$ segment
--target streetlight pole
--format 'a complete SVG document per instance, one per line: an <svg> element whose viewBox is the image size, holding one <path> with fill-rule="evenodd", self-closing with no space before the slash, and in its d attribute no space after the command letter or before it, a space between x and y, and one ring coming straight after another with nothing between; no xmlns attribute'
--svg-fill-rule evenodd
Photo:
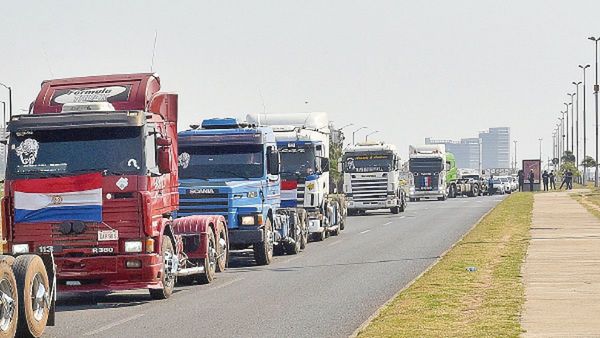
<svg viewBox="0 0 600 338"><path fill-rule="evenodd" d="M542 142L543 138L539 138L538 141L539 139L539 157L541 163L542 160Z"/></svg>
<svg viewBox="0 0 600 338"><path fill-rule="evenodd" d="M569 118L568 113L569 109L569 105L568 103L564 103L566 107L566 112L565 110L566 116L566 146L565 150L568 151L569 149Z"/></svg>
<svg viewBox="0 0 600 338"><path fill-rule="evenodd" d="M571 110L571 152L574 153L574 126L575 122L574 117L574 106L573 101L574 103L574 96L577 94L575 93L567 93L567 95L571 97L571 104L570 102Z"/></svg>
<svg viewBox="0 0 600 338"><path fill-rule="evenodd" d="M583 73L583 160L585 160L587 153L586 144L587 146L586 125L586 74L585 70L591 66L587 63L584 67L584 65L579 65L578 67L582 69ZM586 177L585 173L584 173L583 178L583 183L585 184ZM584 166L584 171L585 172L587 168L585 167Z"/></svg>
<svg viewBox="0 0 600 338"><path fill-rule="evenodd" d="M598 41L600 41L600 37L596 38L597 37L589 37L588 39L595 42L595 82L594 86L595 106L595 118L596 122L595 131L596 137L595 142L596 146L595 157L596 162L595 175L595 187L599 187L598 176L598 93L599 89L598 78Z"/></svg>
<svg viewBox="0 0 600 338"><path fill-rule="evenodd" d="M0 82L0 86L1 86L7 89L8 90L9 108L9 117L12 117L12 89L11 87ZM5 125L6 127L6 124Z"/></svg>
<svg viewBox="0 0 600 338"><path fill-rule="evenodd" d="M354 131L353 130L352 137L352 143L353 145L357 144L355 142L355 134L359 131L363 129L364 129L368 128L364 126L359 128Z"/></svg>
<svg viewBox="0 0 600 338"><path fill-rule="evenodd" d="M365 142L368 142L368 137L371 135L375 134L379 132L377 129L376 131L374 131L370 133L365 136Z"/></svg>
<svg viewBox="0 0 600 338"><path fill-rule="evenodd" d="M575 146L576 152L576 168L580 169L579 168L580 163L579 160L579 86L582 82L580 81L578 82L573 82L573 83L576 87L576 98L577 96L576 103L575 124L575 128L576 132L575 134L576 142Z"/></svg>

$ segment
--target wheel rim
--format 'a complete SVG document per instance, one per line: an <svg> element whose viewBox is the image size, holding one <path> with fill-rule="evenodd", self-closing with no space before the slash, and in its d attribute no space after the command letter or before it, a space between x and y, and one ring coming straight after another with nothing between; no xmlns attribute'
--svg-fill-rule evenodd
<svg viewBox="0 0 600 338"><path fill-rule="evenodd" d="M214 236L209 242L208 253L209 269L214 272L216 265L216 261L217 253L214 241Z"/></svg>
<svg viewBox="0 0 600 338"><path fill-rule="evenodd" d="M31 305L34 319L39 322L43 319L44 315L46 300L46 288L43 282L41 274L36 273L32 281L31 286L31 294L30 294L32 301Z"/></svg>
<svg viewBox="0 0 600 338"><path fill-rule="evenodd" d="M272 229L269 225L269 227L266 232L267 240L267 254L270 256L272 256L273 252L274 238Z"/></svg>
<svg viewBox="0 0 600 338"><path fill-rule="evenodd" d="M9 280L4 277L0 282L0 331L5 332L9 329L12 320L14 315L14 300L12 297L14 291L12 286Z"/></svg>
<svg viewBox="0 0 600 338"><path fill-rule="evenodd" d="M166 288L170 288L175 285L174 284L175 279L174 272L175 272L177 268L174 264L173 259L173 253L169 250L165 250L164 255L164 287ZM164 240L170 240L166 238L165 238Z"/></svg>

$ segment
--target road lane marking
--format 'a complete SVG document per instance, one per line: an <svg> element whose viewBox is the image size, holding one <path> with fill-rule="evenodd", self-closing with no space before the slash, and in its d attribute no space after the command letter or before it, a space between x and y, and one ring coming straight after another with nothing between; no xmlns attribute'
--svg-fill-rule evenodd
<svg viewBox="0 0 600 338"><path fill-rule="evenodd" d="M116 326L123 324L141 317L145 315L143 314L138 314L133 316L125 318L121 320L104 326L92 331L85 333L84 336L91 336L102 332L110 329Z"/></svg>
<svg viewBox="0 0 600 338"><path fill-rule="evenodd" d="M383 224L384 225L388 225L394 223L391 221L388 222Z"/></svg>
<svg viewBox="0 0 600 338"><path fill-rule="evenodd" d="M365 230L361 232L360 233L360 234L364 234L371 231L372 230L369 229Z"/></svg>
<svg viewBox="0 0 600 338"><path fill-rule="evenodd" d="M245 278L238 278L231 280L220 285L214 287L213 290L223 288L232 284L239 281L243 280Z"/></svg>
<svg viewBox="0 0 600 338"><path fill-rule="evenodd" d="M337 241L332 242L327 245L328 246L332 246L338 244L342 242L341 240L337 240Z"/></svg>

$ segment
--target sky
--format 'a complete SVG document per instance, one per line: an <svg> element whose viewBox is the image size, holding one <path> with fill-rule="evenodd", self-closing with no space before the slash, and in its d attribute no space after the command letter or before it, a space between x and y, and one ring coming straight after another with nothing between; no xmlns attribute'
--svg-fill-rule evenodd
<svg viewBox="0 0 600 338"><path fill-rule="evenodd" d="M356 127L369 127L356 133L357 140L374 131L380 131L369 138L396 144L405 159L409 144L422 144L425 137L457 139L476 136L479 131L492 127L507 126L511 128L511 138L518 141L518 160L539 157L539 138L543 138L542 153L544 160L552 155L552 133L565 102L571 102L566 93L575 91L574 81L583 80L578 64L591 63L587 76L588 156L594 152L594 110L592 88L594 77L594 44L586 38L591 35L600 36L600 1L347 1L112 1L3 1L0 29L0 82L13 87L13 112L20 113L35 98L42 80L78 76L151 71L155 33L157 37L152 70L160 75L163 90L179 93L179 129L207 118L228 116L245 117L245 113L277 113L325 110L338 127L353 123L344 130L349 138ZM7 101L6 91L0 88L0 100ZM580 153L583 148L583 134L581 130Z"/></svg>

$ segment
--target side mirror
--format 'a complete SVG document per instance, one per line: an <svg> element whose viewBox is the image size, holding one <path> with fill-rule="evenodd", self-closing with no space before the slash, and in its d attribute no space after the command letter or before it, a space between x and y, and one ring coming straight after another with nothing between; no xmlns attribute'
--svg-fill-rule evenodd
<svg viewBox="0 0 600 338"><path fill-rule="evenodd" d="M159 171L162 174L166 174L171 173L171 155L168 147L160 147L157 151L157 159L158 163Z"/></svg>
<svg viewBox="0 0 600 338"><path fill-rule="evenodd" d="M160 147L170 147L172 143L172 142L171 138L165 137L159 137L158 139L157 137L156 144Z"/></svg>
<svg viewBox="0 0 600 338"><path fill-rule="evenodd" d="M267 159L267 166L268 174L275 175L279 175L280 171L280 166L279 157L277 152L273 151L271 147L268 148Z"/></svg>
<svg viewBox="0 0 600 338"><path fill-rule="evenodd" d="M328 172L330 170L329 163L329 159L324 157L322 157L320 158L321 166L320 164L321 170L319 171L324 172Z"/></svg>

